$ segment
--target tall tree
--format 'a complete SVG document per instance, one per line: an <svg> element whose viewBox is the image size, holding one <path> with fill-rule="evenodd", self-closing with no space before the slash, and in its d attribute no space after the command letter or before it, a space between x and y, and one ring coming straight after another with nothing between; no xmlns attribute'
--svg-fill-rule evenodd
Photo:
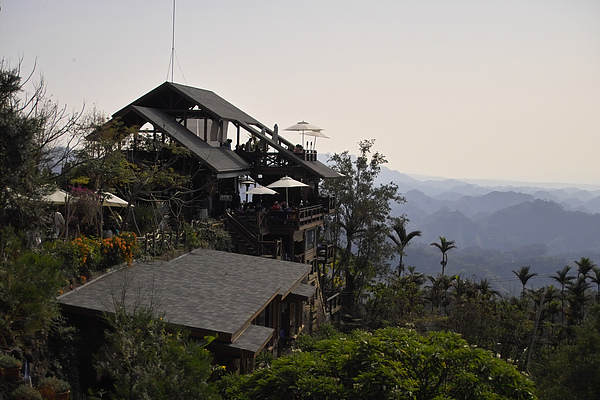
<svg viewBox="0 0 600 400"><path fill-rule="evenodd" d="M596 299L597 304L600 304L600 268L594 266L593 270L594 274L591 278L591 282L597 284L597 288Z"/></svg>
<svg viewBox="0 0 600 400"><path fill-rule="evenodd" d="M376 185L375 180L379 176L381 165L387 162L384 156L378 152L370 154L375 140L364 140L359 143L359 154L354 160L348 151L332 155L329 159L329 165L343 176L341 178L325 182L322 188L323 193L335 196L337 201L337 207L330 224L339 248L342 248L340 264L344 274L346 289L354 301L364 288L363 283L368 282L378 274L383 272L388 265L372 262L354 263L356 254L367 254L360 248L369 248L368 254L379 254L377 261L383 261L382 254L387 251L385 240L381 240L381 236L372 234L372 230L382 231L391 211L391 202L402 202L403 198L399 195L397 185L392 182L385 184ZM356 282L359 276L361 282Z"/></svg>
<svg viewBox="0 0 600 400"><path fill-rule="evenodd" d="M570 295L567 299L570 305L569 316L569 322L572 324L578 324L583 323L586 304L588 300L587 291L590 288L591 284L587 282L584 275L579 275L576 280L567 286Z"/></svg>
<svg viewBox="0 0 600 400"><path fill-rule="evenodd" d="M596 266L591 259L586 257L582 257L579 261L574 261L577 266L578 266L578 275L583 277L587 279L589 274L593 269Z"/></svg>
<svg viewBox="0 0 600 400"><path fill-rule="evenodd" d="M406 229L406 225L408 221L406 218L400 217L402 218L392 218L392 232L388 236L394 243L396 247L396 251L400 258L398 268L398 275L401 276L404 271L403 257L405 254L405 249L413 238L422 236L422 232L418 230L407 233Z"/></svg>
<svg viewBox="0 0 600 400"><path fill-rule="evenodd" d="M70 183L86 186L97 194L96 199L101 200L102 194L108 191L116 193L128 201L127 213L123 226L117 229L135 229L138 234L142 234L135 220L132 205L139 200L156 208L154 214L162 216L166 214L176 217L175 223L187 199L196 198L190 186L193 176L186 171L180 171L181 161L189 155L189 151L170 140L158 140L154 137L148 138L138 134L138 128L125 126L118 118L108 121L101 114L93 114L89 124L91 133L87 136L87 140L77 153L79 165L70 172ZM161 221L154 222L155 230ZM173 223L175 229L180 228ZM99 225L96 230L101 230Z"/></svg>
<svg viewBox="0 0 600 400"><path fill-rule="evenodd" d="M512 272L517 276L520 281L522 285L521 299L522 298L523 298L525 290L525 287L527 283L530 279L539 274L530 272L530 266L521 266L517 271L513 270Z"/></svg>
<svg viewBox="0 0 600 400"><path fill-rule="evenodd" d="M31 77L23 80L20 75L20 66L12 69L2 60L0 66L0 226L11 225L18 229L24 228L31 229L39 226L43 218L43 209L40 205L41 196L53 190L48 186L55 180L53 170L68 157L78 139L80 112L70 115L47 98L43 80L35 86L32 94L24 96L24 87Z"/></svg>
<svg viewBox="0 0 600 400"><path fill-rule="evenodd" d="M432 285L428 289L428 294L426 298L431 302L431 310L433 313L434 309L439 309L440 315L444 311L446 306L450 303L448 290L452 285L453 281L458 277L456 276L450 277L442 274L438 274L437 277L430 276L428 277Z"/></svg>
<svg viewBox="0 0 600 400"><path fill-rule="evenodd" d="M455 241L451 240L447 240L443 235L439 237L440 242L434 242L429 245L437 247L441 251L442 255L442 260L440 263L442 267L441 274L444 275L446 266L448 261L447 254L449 250L457 248Z"/></svg>
<svg viewBox="0 0 600 400"><path fill-rule="evenodd" d="M562 270L555 271L555 275L550 276L550 278L558 282L561 286L561 324L564 325L564 308L565 290L565 286L575 278L569 275L568 274L571 269L571 266L565 265Z"/></svg>

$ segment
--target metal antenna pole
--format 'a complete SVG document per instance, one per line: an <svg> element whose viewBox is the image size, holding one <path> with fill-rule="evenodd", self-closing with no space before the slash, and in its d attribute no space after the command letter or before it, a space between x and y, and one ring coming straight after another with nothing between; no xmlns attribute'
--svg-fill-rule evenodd
<svg viewBox="0 0 600 400"><path fill-rule="evenodd" d="M172 28L172 44L171 65L171 82L175 81L174 80L174 70L175 50L175 6L176 0L173 0L173 12L172 19L173 17Z"/></svg>

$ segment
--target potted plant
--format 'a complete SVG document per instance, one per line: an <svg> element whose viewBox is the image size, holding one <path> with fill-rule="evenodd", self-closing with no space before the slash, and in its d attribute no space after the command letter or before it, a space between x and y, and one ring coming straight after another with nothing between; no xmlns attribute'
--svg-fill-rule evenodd
<svg viewBox="0 0 600 400"><path fill-rule="evenodd" d="M11 394L14 400L42 400L42 397L39 391L34 388L27 385L21 385L14 390Z"/></svg>
<svg viewBox="0 0 600 400"><path fill-rule="evenodd" d="M70 396L70 385L67 381L54 377L47 377L40 380L37 386L39 391L45 399L54 400L68 400Z"/></svg>
<svg viewBox="0 0 600 400"><path fill-rule="evenodd" d="M7 354L0 354L0 369L2 369L2 376L15 379L19 377L22 366L22 362L14 357Z"/></svg>

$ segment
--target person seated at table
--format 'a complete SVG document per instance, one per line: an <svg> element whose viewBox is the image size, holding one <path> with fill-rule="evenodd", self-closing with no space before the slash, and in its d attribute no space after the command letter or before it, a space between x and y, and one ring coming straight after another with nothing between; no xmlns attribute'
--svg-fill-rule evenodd
<svg viewBox="0 0 600 400"><path fill-rule="evenodd" d="M275 201L275 202L272 207L272 211L280 211L282 208L278 201Z"/></svg>

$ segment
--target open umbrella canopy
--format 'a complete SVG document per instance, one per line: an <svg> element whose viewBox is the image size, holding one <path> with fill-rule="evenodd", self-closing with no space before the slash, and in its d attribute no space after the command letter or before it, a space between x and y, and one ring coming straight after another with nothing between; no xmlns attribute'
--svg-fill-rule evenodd
<svg viewBox="0 0 600 400"><path fill-rule="evenodd" d="M254 180L247 176L246 176L241 179L239 183L242 184L246 185L255 184L256 182Z"/></svg>
<svg viewBox="0 0 600 400"><path fill-rule="evenodd" d="M49 195L43 196L42 200L47 203L59 205L63 205L66 204L70 197L69 194L62 190L58 189L55 192Z"/></svg>
<svg viewBox="0 0 600 400"><path fill-rule="evenodd" d="M260 185L256 187L247 191L246 194L259 195L273 195L278 193L274 190L267 188L269 187L260 186Z"/></svg>
<svg viewBox="0 0 600 400"><path fill-rule="evenodd" d="M301 121L285 129L287 131L296 131L302 134L302 144L304 144L304 134L309 135L316 136L322 129L305 121Z"/></svg>
<svg viewBox="0 0 600 400"><path fill-rule="evenodd" d="M114 207L127 207L128 203L128 202L122 199L111 193L107 192L103 192L102 194L102 198L104 199L102 204L103 206Z"/></svg>
<svg viewBox="0 0 600 400"><path fill-rule="evenodd" d="M329 136L325 135L323 132L319 131L311 131L313 130L305 132L305 135L310 136L312 136L316 138L318 137L325 138L329 138Z"/></svg>
<svg viewBox="0 0 600 400"><path fill-rule="evenodd" d="M289 131L296 131L301 132L306 131L304 132L313 131L321 131L322 129L305 121L301 121L289 127L284 129L284 130Z"/></svg>
<svg viewBox="0 0 600 400"><path fill-rule="evenodd" d="M278 180L266 186L269 188L282 188L303 187L308 187L308 185L302 182L293 179L293 178L286 176L284 176Z"/></svg>
<svg viewBox="0 0 600 400"><path fill-rule="evenodd" d="M308 187L308 185L301 182L293 179L287 176L285 176L276 181L266 186L272 188L286 188L286 203L290 204L289 203L288 188L303 187Z"/></svg>

